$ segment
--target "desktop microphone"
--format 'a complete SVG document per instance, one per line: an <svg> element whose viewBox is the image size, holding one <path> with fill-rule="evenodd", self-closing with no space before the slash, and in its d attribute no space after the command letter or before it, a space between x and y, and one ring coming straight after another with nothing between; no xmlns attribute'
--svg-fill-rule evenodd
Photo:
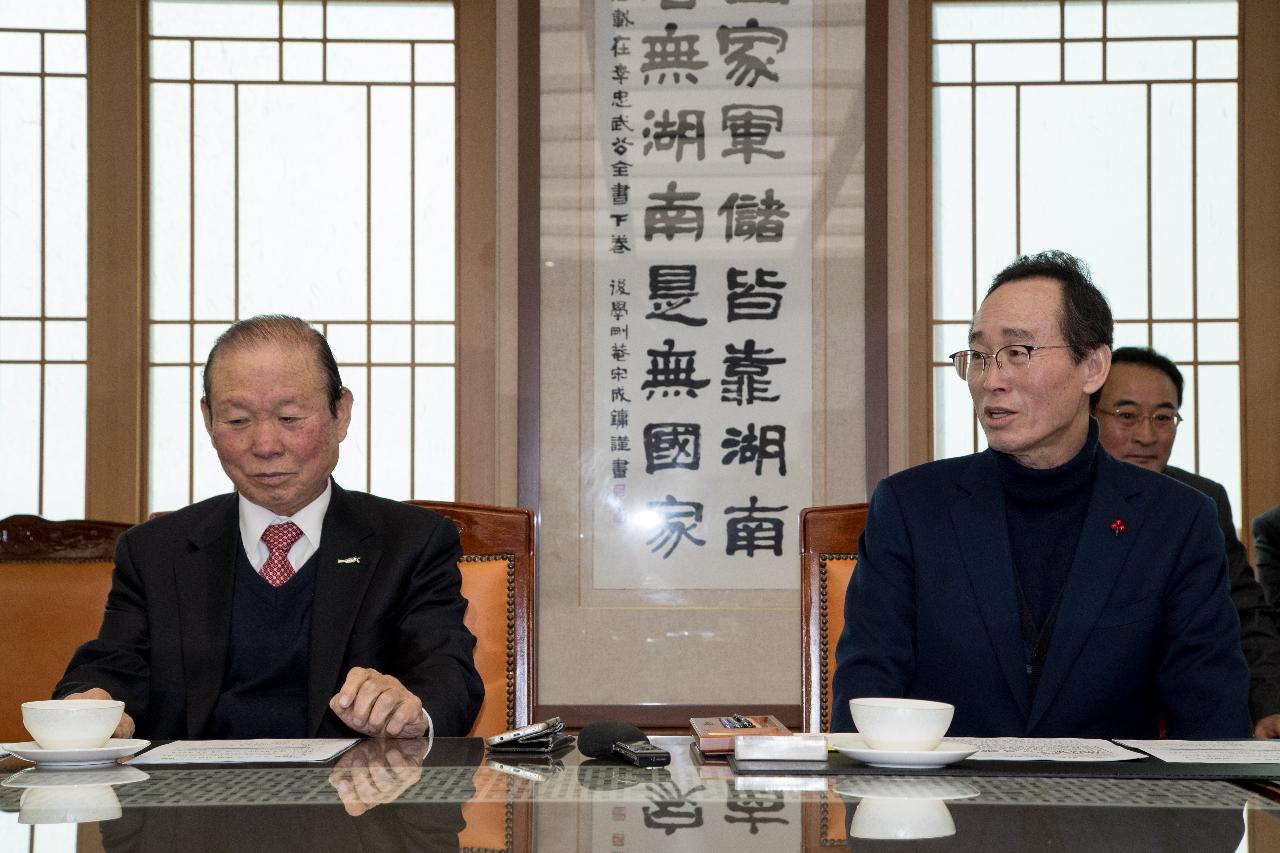
<svg viewBox="0 0 1280 853"><path fill-rule="evenodd" d="M652 746L641 730L628 724L615 722L590 723L581 730L578 740L579 751L590 758L609 758L620 759L636 766L645 768L665 766L670 763L670 753L657 747Z"/></svg>

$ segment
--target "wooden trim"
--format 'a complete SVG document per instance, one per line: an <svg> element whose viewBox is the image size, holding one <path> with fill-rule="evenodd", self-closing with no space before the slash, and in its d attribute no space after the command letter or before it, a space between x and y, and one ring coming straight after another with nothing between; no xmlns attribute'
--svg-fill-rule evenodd
<svg viewBox="0 0 1280 853"><path fill-rule="evenodd" d="M535 519L539 516L541 448L540 444L541 324L541 194L540 3L536 0L518 0L518 79L519 109L517 128L519 140L518 163L518 198L519 222L517 235L519 336L517 419L518 439L518 503L535 508Z"/></svg>
<svg viewBox="0 0 1280 853"><path fill-rule="evenodd" d="M144 168L147 124L143 45L144 0L125 3L87 3L88 233L87 259L88 317L85 516L123 522L136 522L143 514L146 420L144 416L146 288Z"/></svg>
<svg viewBox="0 0 1280 853"><path fill-rule="evenodd" d="M908 299L905 336L915 345L909 348L906 426L908 438L908 465L920 464L932 459L932 387L930 319L933 251L932 182L932 118L930 83L932 14L931 3L926 0L913 0L908 9L908 69L907 92L908 99L907 212L908 236L907 255Z"/></svg>
<svg viewBox="0 0 1280 853"><path fill-rule="evenodd" d="M801 731L801 712L799 704L760 704L740 703L733 705L643 703L627 705L540 704L535 707L535 720L541 720L559 716L569 728L580 728L591 723L625 721L650 733L661 734L665 733L684 734L688 732L690 718L697 716L725 716L737 713L765 714L772 715L794 731Z"/></svg>
<svg viewBox="0 0 1280 853"><path fill-rule="evenodd" d="M97 562L112 561L117 537L130 527L124 523L96 521L51 521L33 515L12 515L0 521L0 560L7 562Z"/></svg>
<svg viewBox="0 0 1280 853"><path fill-rule="evenodd" d="M888 0L867 0L865 41L864 246L864 409L866 494L870 495L879 481L889 474L888 229Z"/></svg>
<svg viewBox="0 0 1280 853"><path fill-rule="evenodd" d="M1280 384L1280 341L1273 328L1280 315L1280 288L1276 283L1276 272L1280 267L1280 208L1280 164L1275 155L1275 141L1280 135L1280 111L1276 110L1280 79L1280 67L1275 60L1274 46L1280 39L1280 6L1270 0L1243 0L1240 5L1240 237L1242 405L1242 515L1247 541L1252 548L1251 522L1254 517L1280 502L1280 402L1275 393Z"/></svg>
<svg viewBox="0 0 1280 853"><path fill-rule="evenodd" d="M456 298L457 311L455 397L456 402L455 473L456 500L496 503L497 499L500 418L498 384L497 179L497 70L496 43L497 13L495 0L468 0L455 3L457 33L456 54L457 175Z"/></svg>

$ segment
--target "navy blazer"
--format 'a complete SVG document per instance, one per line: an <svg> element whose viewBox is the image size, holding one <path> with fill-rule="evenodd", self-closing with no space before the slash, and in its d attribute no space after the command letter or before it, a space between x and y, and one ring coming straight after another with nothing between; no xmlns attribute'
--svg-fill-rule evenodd
<svg viewBox="0 0 1280 853"><path fill-rule="evenodd" d="M1229 592L1224 546L1210 499L1165 476L1116 460L1099 447L1095 483L1034 701L1030 699L1002 484L994 451L928 463L886 478L875 490L846 599L844 628L837 650L832 731L853 730L847 701L855 697L902 696L946 701L957 706L950 735L1136 738L1156 738L1163 709L1170 738L1249 737L1248 673L1240 647L1240 626ZM1119 534L1111 527L1118 518L1125 528Z"/></svg>
<svg viewBox="0 0 1280 853"><path fill-rule="evenodd" d="M475 639L462 622L466 606L456 562L461 553L455 526L430 510L339 488L335 482L323 524L320 546L306 569L317 571L310 634L307 731L312 738L355 735L327 706L353 666L369 667L396 677L424 702L437 736L464 736L478 713L484 688L471 660ZM198 739L205 736L221 688L229 643L235 560L241 544L236 493L214 497L130 529L117 542L112 585L98 638L79 647L55 692L56 697L98 686L124 701L141 737L156 739Z"/></svg>

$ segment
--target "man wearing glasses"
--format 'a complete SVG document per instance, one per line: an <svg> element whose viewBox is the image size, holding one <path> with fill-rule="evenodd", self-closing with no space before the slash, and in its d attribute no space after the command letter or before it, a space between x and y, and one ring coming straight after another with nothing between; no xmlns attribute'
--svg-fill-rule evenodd
<svg viewBox="0 0 1280 853"><path fill-rule="evenodd" d="M1240 619L1242 646L1250 671L1250 709L1256 737L1280 737L1280 639L1272 613L1237 534L1226 489L1220 483L1167 464L1177 435L1184 387L1184 376L1171 360L1149 348L1125 347L1113 352L1111 370L1102 389L1094 393L1091 403L1098 419L1100 444L1114 457L1169 476L1207 495L1215 502L1218 525L1225 541L1232 596Z"/></svg>
<svg viewBox="0 0 1280 853"><path fill-rule="evenodd" d="M973 455L928 463L887 477L875 490L845 603L845 626L837 650L832 731L851 730L848 699L872 696L902 696L951 702L956 708L950 734L976 736L1148 738L1157 736L1163 711L1169 737L1197 739L1249 736L1248 673L1240 648L1238 622L1230 599L1223 545L1210 500L1166 477L1117 461L1098 445L1098 424L1090 416L1090 395L1104 385L1110 367L1113 324L1110 309L1080 260L1057 251L1020 258L996 276L970 327L968 348L951 357L967 386L990 449Z"/></svg>

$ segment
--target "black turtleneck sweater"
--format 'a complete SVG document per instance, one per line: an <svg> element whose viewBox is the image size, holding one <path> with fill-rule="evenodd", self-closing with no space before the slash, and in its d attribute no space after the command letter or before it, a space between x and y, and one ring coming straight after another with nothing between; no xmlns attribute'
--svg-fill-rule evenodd
<svg viewBox="0 0 1280 853"><path fill-rule="evenodd" d="M1074 558L1090 499L1097 469L1098 425L1091 417L1086 442L1077 455L1061 466L1049 469L1034 469L1023 466L1011 456L997 452L1006 506L1006 518L1017 583L1023 638L1026 645L1030 692L1033 697L1056 618L1057 608Z"/></svg>

